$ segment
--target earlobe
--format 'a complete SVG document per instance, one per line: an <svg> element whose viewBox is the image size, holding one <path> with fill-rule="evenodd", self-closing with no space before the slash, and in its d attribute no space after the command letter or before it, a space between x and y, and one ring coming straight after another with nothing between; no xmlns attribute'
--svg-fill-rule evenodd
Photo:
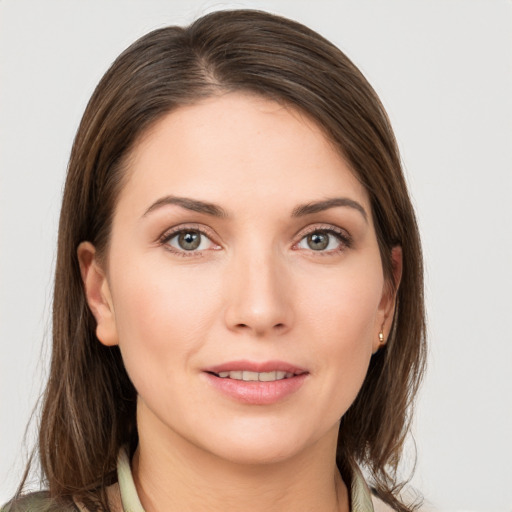
<svg viewBox="0 0 512 512"><path fill-rule="evenodd" d="M403 264L402 259L402 247L396 246L391 249L392 275L393 282L385 282L383 293L379 307L379 321L380 325L377 325L378 332L377 332L373 346L373 355L383 346L387 343L393 320L395 310L397 293L400 285Z"/></svg>
<svg viewBox="0 0 512 512"><path fill-rule="evenodd" d="M97 337L101 343L107 346L113 346L118 344L118 338L115 320L115 314L109 284L106 275L98 261L95 247L89 242L82 242L78 247L77 254L80 267L81 275L87 302L92 313L96 320L96 333Z"/></svg>

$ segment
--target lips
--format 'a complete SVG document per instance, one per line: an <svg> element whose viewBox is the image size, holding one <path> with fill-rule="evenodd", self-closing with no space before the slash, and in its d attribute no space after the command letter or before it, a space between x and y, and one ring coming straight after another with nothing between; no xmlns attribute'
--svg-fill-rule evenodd
<svg viewBox="0 0 512 512"><path fill-rule="evenodd" d="M204 369L204 372L210 384L228 398L248 404L259 405L268 405L279 402L295 392L301 387L309 373L304 369L282 361L253 362L249 361L235 361Z"/></svg>
<svg viewBox="0 0 512 512"><path fill-rule="evenodd" d="M221 378L227 378L236 380L251 381L270 382L287 378L290 378L294 376L294 373L282 371L258 372L249 371L245 370L237 370L235 371L230 371L220 372L217 376Z"/></svg>
<svg viewBox="0 0 512 512"><path fill-rule="evenodd" d="M203 369L207 372L217 374L228 372L243 371L261 373L274 372L283 372L297 375L307 373L306 369L299 367L287 362L275 360L262 362L258 362L246 360L237 360L210 367Z"/></svg>

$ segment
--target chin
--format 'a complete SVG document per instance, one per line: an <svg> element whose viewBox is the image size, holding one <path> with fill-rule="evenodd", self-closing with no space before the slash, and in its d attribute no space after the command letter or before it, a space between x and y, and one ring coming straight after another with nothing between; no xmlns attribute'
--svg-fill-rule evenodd
<svg viewBox="0 0 512 512"><path fill-rule="evenodd" d="M232 443L224 449L218 446L215 447L215 455L234 464L248 466L269 465L282 463L292 459L297 456L301 451L298 446L287 446L282 443L266 441L268 442L256 442Z"/></svg>
<svg viewBox="0 0 512 512"><path fill-rule="evenodd" d="M331 441L336 443L338 427L325 432L315 431L305 431L296 423L288 424L274 425L263 424L255 428L237 428L236 432L226 431L222 437L213 436L209 442L210 452L218 457L235 464L244 465L266 465L284 463L307 455L310 448L325 440L332 446Z"/></svg>

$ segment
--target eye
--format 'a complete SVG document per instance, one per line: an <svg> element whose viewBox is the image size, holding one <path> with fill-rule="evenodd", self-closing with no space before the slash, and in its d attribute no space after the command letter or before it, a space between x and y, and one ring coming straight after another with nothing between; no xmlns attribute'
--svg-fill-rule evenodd
<svg viewBox="0 0 512 512"><path fill-rule="evenodd" d="M193 253L218 248L205 233L198 229L192 229L183 229L165 234L161 242L162 244L167 246L171 251L179 253Z"/></svg>
<svg viewBox="0 0 512 512"><path fill-rule="evenodd" d="M350 240L348 236L340 232L338 232L332 229L315 229L302 238L296 246L301 249L311 250L317 252L329 252L333 251L335 252L343 250L345 248L350 246Z"/></svg>

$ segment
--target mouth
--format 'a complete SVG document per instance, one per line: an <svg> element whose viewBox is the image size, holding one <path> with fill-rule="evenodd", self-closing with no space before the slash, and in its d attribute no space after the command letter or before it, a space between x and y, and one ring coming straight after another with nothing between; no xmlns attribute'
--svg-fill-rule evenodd
<svg viewBox="0 0 512 512"><path fill-rule="evenodd" d="M259 372L244 370L237 370L233 371L225 371L217 373L213 372L208 372L220 378L226 379L230 379L249 382L253 381L266 382L271 382L291 378L298 374L290 372L280 371Z"/></svg>
<svg viewBox="0 0 512 512"><path fill-rule="evenodd" d="M228 398L248 404L259 405L268 405L279 402L298 391L304 383L309 373L308 371L285 362L271 361L260 363L248 361L235 361L209 368L203 370L210 384Z"/></svg>
<svg viewBox="0 0 512 512"><path fill-rule="evenodd" d="M309 373L306 369L299 367L287 362L281 361L273 361L257 362L246 360L240 360L238 361L233 361L210 367L204 369L204 371L210 374L223 379L230 379L249 382L270 382L282 380Z"/></svg>

